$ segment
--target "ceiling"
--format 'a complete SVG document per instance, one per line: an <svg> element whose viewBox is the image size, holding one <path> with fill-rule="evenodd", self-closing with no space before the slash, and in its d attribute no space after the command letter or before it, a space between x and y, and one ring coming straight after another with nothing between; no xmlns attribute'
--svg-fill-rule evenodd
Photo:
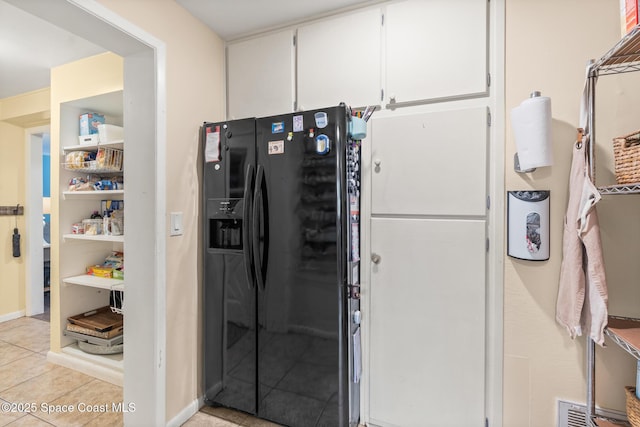
<svg viewBox="0 0 640 427"><path fill-rule="evenodd" d="M320 1L304 0L199 0L175 0L212 29L222 38L227 41L251 34L303 21L310 18L329 14L338 10L342 10L380 1L370 0L324 0Z"/></svg>
<svg viewBox="0 0 640 427"><path fill-rule="evenodd" d="M59 65L103 52L104 49L57 27L12 5L0 0L0 99L50 86L50 69Z"/></svg>
<svg viewBox="0 0 640 427"><path fill-rule="evenodd" d="M50 68L103 52L104 49L55 26L4 1L0 0L0 99L1 99L50 86ZM326 0L320 1L300 0L175 0L193 15L205 23L223 39L229 41L240 37L326 15L371 3L377 3L383 0Z"/></svg>

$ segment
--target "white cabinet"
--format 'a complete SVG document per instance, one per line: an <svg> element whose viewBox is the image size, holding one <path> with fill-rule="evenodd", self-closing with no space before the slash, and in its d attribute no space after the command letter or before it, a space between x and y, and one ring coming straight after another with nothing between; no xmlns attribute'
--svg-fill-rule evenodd
<svg viewBox="0 0 640 427"><path fill-rule="evenodd" d="M385 19L386 79L385 102L413 102L446 98L452 98L487 92L488 25L487 17L488 5L487 0L409 0L389 4L386 8Z"/></svg>
<svg viewBox="0 0 640 427"><path fill-rule="evenodd" d="M227 115L231 119L266 116L292 112L295 99L295 57L294 30L287 30L244 41L228 44L227 49L227 64L228 110Z"/></svg>
<svg viewBox="0 0 640 427"><path fill-rule="evenodd" d="M102 95L72 101L60 104L60 152L59 185L60 191L58 216L57 220L59 229L59 261L58 265L60 341L63 355L55 359L62 364L72 365L81 359L90 362L100 373L107 369L111 373L97 375L113 382L122 382L122 354L99 356L80 351L77 346L77 340L64 334L68 317L110 305L110 290L123 291L125 281L86 275L86 267L93 265L101 265L113 251L123 252L125 238L123 234L108 235L104 234L72 234L72 225L90 217L93 211L101 211L101 200L124 200L125 189L98 191L69 191L69 182L71 178L91 175L100 176L106 179L123 175L122 168L99 160L79 164L74 162L71 170L70 165L66 164L67 154L76 151L111 153L118 153L120 166L124 147L124 141L115 141L103 144L78 144L79 127L78 116L87 112L98 112L105 115L106 123L118 125L122 125L123 113L123 95L122 90Z"/></svg>
<svg viewBox="0 0 640 427"><path fill-rule="evenodd" d="M486 95L488 91L488 47L489 33L487 0L406 0L344 14L302 25L286 30L232 43L227 46L228 118L272 115L291 112L295 101L299 110L320 108L344 102L354 107L400 103L413 104ZM297 46L292 42L297 31Z"/></svg>
<svg viewBox="0 0 640 427"><path fill-rule="evenodd" d="M370 422L375 425L412 427L435 426L484 426L485 408L485 220L442 220L399 218L372 218L371 223L371 252L380 256L378 264L372 264L370 294L370 371L369 400Z"/></svg>
<svg viewBox="0 0 640 427"><path fill-rule="evenodd" d="M334 105L344 102L353 107L361 107L369 105L377 105L381 103L380 61L381 13L379 9L369 9L298 27L297 66L297 74L298 104L300 109L307 110Z"/></svg>
<svg viewBox="0 0 640 427"><path fill-rule="evenodd" d="M370 138L372 149L372 214L474 215L484 215L486 211L488 134L487 107L477 107L466 109L373 117Z"/></svg>

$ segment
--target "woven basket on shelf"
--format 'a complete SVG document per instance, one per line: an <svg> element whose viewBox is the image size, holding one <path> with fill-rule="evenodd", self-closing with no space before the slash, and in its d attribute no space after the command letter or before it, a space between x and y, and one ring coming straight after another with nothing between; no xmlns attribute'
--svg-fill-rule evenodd
<svg viewBox="0 0 640 427"><path fill-rule="evenodd" d="M627 416L630 423L633 427L640 427L640 399L638 399L635 393L636 388L631 386L625 386L626 398L626 406Z"/></svg>
<svg viewBox="0 0 640 427"><path fill-rule="evenodd" d="M621 137L617 137L613 139L613 145L615 165L615 173L617 184L628 184L640 182L640 131L637 131Z"/></svg>

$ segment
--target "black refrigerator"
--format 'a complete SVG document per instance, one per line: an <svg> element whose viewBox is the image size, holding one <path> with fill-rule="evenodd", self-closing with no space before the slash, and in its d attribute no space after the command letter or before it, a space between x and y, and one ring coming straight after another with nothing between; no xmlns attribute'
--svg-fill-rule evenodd
<svg viewBox="0 0 640 427"><path fill-rule="evenodd" d="M350 109L342 105L329 108L276 116L203 124L202 132L204 166L203 173L203 269L203 363L205 404L236 409L279 424L294 427L355 427L359 420L360 334L359 267L360 141L350 138L354 118Z"/></svg>

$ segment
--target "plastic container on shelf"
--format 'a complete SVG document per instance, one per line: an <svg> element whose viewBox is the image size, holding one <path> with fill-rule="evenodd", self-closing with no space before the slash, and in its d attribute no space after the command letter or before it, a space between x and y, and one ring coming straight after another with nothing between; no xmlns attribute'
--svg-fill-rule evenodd
<svg viewBox="0 0 640 427"><path fill-rule="evenodd" d="M103 219L84 219L82 222L84 230L84 235L98 235L103 234Z"/></svg>
<svg viewBox="0 0 640 427"><path fill-rule="evenodd" d="M80 146L81 145L95 145L98 143L99 137L98 139L98 134L91 134L89 135L82 135L78 137Z"/></svg>
<svg viewBox="0 0 640 427"><path fill-rule="evenodd" d="M99 143L109 143L123 140L124 136L124 131L123 127L109 124L102 124L98 126Z"/></svg>

